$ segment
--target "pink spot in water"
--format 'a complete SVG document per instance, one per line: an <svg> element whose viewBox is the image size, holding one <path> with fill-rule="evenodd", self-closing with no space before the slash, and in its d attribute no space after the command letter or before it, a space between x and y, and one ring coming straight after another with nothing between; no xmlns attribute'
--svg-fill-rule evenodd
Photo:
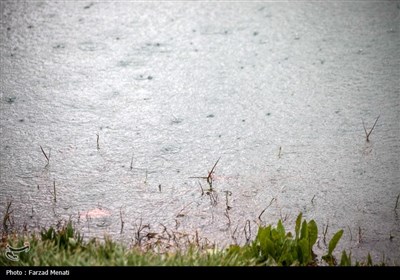
<svg viewBox="0 0 400 280"><path fill-rule="evenodd" d="M80 216L83 217L97 218L109 216L111 215L111 212L107 210L99 208L97 208L81 213Z"/></svg>

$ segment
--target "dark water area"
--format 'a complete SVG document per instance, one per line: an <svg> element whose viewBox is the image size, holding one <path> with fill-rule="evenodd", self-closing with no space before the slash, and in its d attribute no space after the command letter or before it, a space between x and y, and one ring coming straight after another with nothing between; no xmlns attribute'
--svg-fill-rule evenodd
<svg viewBox="0 0 400 280"><path fill-rule="evenodd" d="M1 2L0 197L0 213L5 213L8 202L12 201L14 227L33 230L69 219L74 220L87 237L110 235L115 239L130 242L139 221L150 224L156 230L162 225L180 232L197 233L223 246L232 242L232 227L237 227L237 240L243 243L246 220L250 222L254 237L259 215L268 206L261 218L267 224L283 219L287 229L292 231L298 213L317 221L321 241L323 227L328 226L328 238L341 228L345 230L337 251L345 249L361 260L369 253L375 261L400 264L400 205L395 209L396 199L400 192L400 73L399 3L392 1L379 2L283 2L261 3L162 2L144 3L114 2ZM208 186L205 177L219 158L213 177L214 198L202 192ZM378 121L367 142L363 126L369 131L379 115ZM229 212L231 227L225 214L227 203L231 208ZM121 216L125 222L121 234ZM48 163L40 147L49 158Z"/></svg>

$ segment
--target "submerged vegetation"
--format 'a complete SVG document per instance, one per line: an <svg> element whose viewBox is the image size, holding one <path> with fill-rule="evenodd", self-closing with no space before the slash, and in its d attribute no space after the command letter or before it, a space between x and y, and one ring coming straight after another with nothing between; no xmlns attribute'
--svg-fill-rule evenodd
<svg viewBox="0 0 400 280"><path fill-rule="evenodd" d="M40 234L25 236L3 233L1 247L0 266L44 266L48 265L57 266L130 266L144 265L169 266L263 266L267 265L278 266L293 266L339 265L343 266L356 265L373 265L369 255L366 262L353 262L349 253L344 250L338 263L333 252L343 233L343 229L339 231L330 240L327 253L319 261L313 250L318 238L318 229L314 220L307 222L300 214L297 218L295 226L295 232L286 232L281 220L278 221L277 226L259 226L257 235L253 241L248 241L244 246L232 245L225 249L218 249L208 241L200 238L197 234L191 238L186 235L180 235L165 228L161 234L146 232L147 225L140 224L135 235L135 243L131 246L127 246L114 241L107 237L103 240L92 239L86 242L82 235L76 231L71 221L58 226L42 230ZM6 254L11 254L14 259L9 258Z"/></svg>

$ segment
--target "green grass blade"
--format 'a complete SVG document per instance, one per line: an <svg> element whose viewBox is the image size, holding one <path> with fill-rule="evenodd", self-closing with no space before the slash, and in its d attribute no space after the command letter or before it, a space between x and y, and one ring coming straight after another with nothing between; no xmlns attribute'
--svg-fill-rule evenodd
<svg viewBox="0 0 400 280"><path fill-rule="evenodd" d="M300 213L297 218L296 221L295 229L296 239L299 239L300 228L301 224L302 217L302 213Z"/></svg>
<svg viewBox="0 0 400 280"><path fill-rule="evenodd" d="M343 230L339 230L332 238L329 243L328 248L328 255L332 255L332 253L336 247L339 241L343 234Z"/></svg>
<svg viewBox="0 0 400 280"><path fill-rule="evenodd" d="M308 232L309 240L311 248L315 244L318 237L318 229L315 221L313 220L311 220L308 224Z"/></svg>
<svg viewBox="0 0 400 280"><path fill-rule="evenodd" d="M340 262L340 266L349 266L353 265L351 263L351 252L348 256L345 250L343 250Z"/></svg>

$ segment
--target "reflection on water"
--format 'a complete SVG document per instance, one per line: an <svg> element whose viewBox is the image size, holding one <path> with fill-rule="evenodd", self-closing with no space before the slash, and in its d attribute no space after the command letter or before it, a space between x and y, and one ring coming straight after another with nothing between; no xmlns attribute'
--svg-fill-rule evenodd
<svg viewBox="0 0 400 280"><path fill-rule="evenodd" d="M223 245L232 240L232 233L225 213L228 205L231 224L237 226L238 241L244 240L244 226L249 223L254 228L262 210L262 221L270 224L282 218L290 230L298 213L302 211L307 219L315 219L320 227L328 225L328 235L343 227L345 231L339 249L351 249L354 256L365 256L369 251L375 259L399 259L400 231L396 198L400 191L399 152L399 49L398 11L392 3L315 3L298 5L285 3L100 3L1 3L1 122L0 209L3 213L8 201L12 200L14 220L20 225L27 224L32 229L70 218L78 222L88 236L112 235L117 239L130 240L138 219L155 227L163 225L178 231L199 233ZM206 192L208 185L204 178L220 156L214 173L213 196ZM367 143L362 122L370 129L379 114L380 118ZM48 165L40 146L50 156ZM362 244L356 235L362 233ZM126 223L121 233L121 220Z"/></svg>

